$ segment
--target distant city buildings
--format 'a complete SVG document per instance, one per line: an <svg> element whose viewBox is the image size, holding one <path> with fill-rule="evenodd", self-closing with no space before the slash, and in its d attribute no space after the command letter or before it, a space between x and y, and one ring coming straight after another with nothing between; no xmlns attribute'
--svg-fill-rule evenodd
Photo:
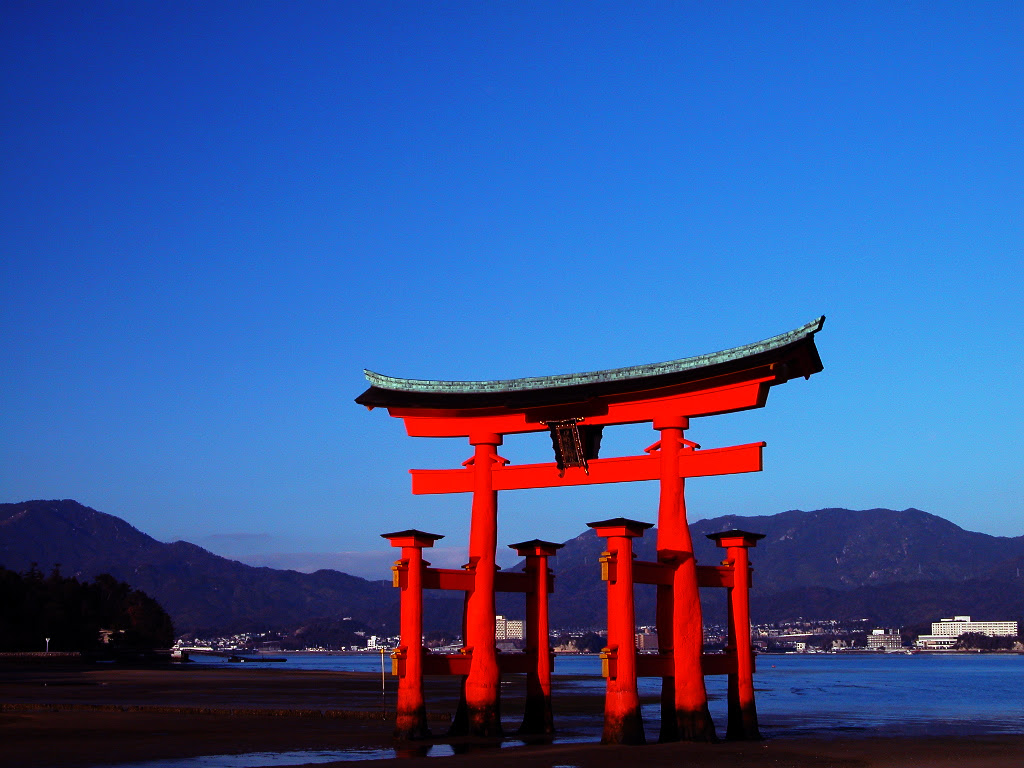
<svg viewBox="0 0 1024 768"><path fill-rule="evenodd" d="M915 642L915 646L926 649L951 649L956 646L958 638L964 634L981 634L995 637L1014 636L1018 635L1018 621L972 621L970 616L955 616L951 618L944 618L931 624L932 631L930 635L920 635Z"/></svg>
<svg viewBox="0 0 1024 768"><path fill-rule="evenodd" d="M495 638L497 641L520 640L524 639L524 622L521 620L506 619L502 614L495 617Z"/></svg>
<svg viewBox="0 0 1024 768"><path fill-rule="evenodd" d="M967 633L976 633L994 636L1016 636L1018 631L1018 621L999 621L995 622L981 621L972 621L970 616L956 616L952 618L944 618L937 622L932 622L932 635L950 635L957 636Z"/></svg>
<svg viewBox="0 0 1024 768"><path fill-rule="evenodd" d="M870 650L898 650L902 648L902 638L898 630L874 629L866 638L866 647Z"/></svg>
<svg viewBox="0 0 1024 768"><path fill-rule="evenodd" d="M658 650L658 636L656 631L652 631L648 628L644 628L644 630L636 634L636 646L638 650Z"/></svg>
<svg viewBox="0 0 1024 768"><path fill-rule="evenodd" d="M838 620L816 620L798 619L752 626L752 642L760 652L783 652L816 653L831 651L873 650L895 652L902 649L902 639L898 629L872 629L868 619ZM922 650L946 650L963 649L1024 651L1024 642L1018 635L1018 621L974 621L971 616L964 615L941 619L931 624L931 633L917 637L913 647ZM174 645L175 649L200 653L221 653L248 650L283 652L288 650L276 632L257 632L210 638L181 638ZM606 641L602 630L552 628L550 638L553 651L557 653L597 652ZM310 644L306 651L378 652L395 648L401 643L398 636L373 635L359 629L348 643L328 648ZM499 615L495 619L495 638L501 650L507 652L522 651L525 634L523 621ZM709 649L721 651L728 643L728 627L711 624L703 628L704 640ZM638 651L658 651L658 636L655 626L638 626L635 640ZM434 652L457 653L461 647L461 638L453 637L430 647ZM975 635L964 641L963 635Z"/></svg>

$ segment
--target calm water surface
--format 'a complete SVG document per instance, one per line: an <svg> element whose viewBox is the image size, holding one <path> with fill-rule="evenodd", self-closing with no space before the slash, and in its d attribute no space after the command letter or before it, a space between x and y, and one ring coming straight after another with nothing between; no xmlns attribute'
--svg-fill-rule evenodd
<svg viewBox="0 0 1024 768"><path fill-rule="evenodd" d="M1024 733L1024 655L995 655L812 654L759 656L755 685L761 732L770 739L791 736L920 735ZM340 761L369 761L397 756L394 748L250 753L122 764L113 768L256 768ZM561 656L556 659L554 689L558 741L599 741L601 720L558 711L557 692L573 690L603 692L599 659L591 656ZM382 665L379 655L288 655L287 663L253 663L257 667L368 672L379 673ZM725 677L706 677L712 715L722 735L726 718ZM649 741L656 741L659 713L657 704L648 704L643 711ZM417 747L418 755L441 756L454 754L450 744L434 744ZM640 680L641 696L658 696L661 680L646 678ZM201 657L200 664L227 665L226 658ZM516 746L523 742L508 739L503 746ZM506 724L513 731L516 724L509 720ZM389 690L394 682L387 676Z"/></svg>
<svg viewBox="0 0 1024 768"><path fill-rule="evenodd" d="M755 687L759 721L765 735L887 734L892 735L1024 733L1024 655L954 654L879 654L807 654L763 655L758 657ZM605 689L597 656L557 656L553 686L557 709L558 690L585 689L600 693ZM379 655L287 655L287 663L266 665L280 668L381 672ZM724 729L726 710L724 675L706 677L712 715L720 730ZM659 715L657 705L644 706L644 717L650 733L655 732ZM658 695L660 679L640 678L640 694ZM573 728L600 733L600 723L579 723L567 713L560 714L573 720ZM575 675L592 675L590 680L579 680ZM228 663L217 659L205 663Z"/></svg>

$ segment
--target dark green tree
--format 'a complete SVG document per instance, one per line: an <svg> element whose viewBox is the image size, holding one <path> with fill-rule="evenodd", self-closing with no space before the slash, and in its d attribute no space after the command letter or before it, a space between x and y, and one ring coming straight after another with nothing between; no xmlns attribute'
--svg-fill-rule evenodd
<svg viewBox="0 0 1024 768"><path fill-rule="evenodd" d="M140 649L165 648L173 644L174 634L170 617L155 600L108 575L98 576L91 584L62 576L57 565L47 578L33 565L23 575L0 567L0 651L37 651L46 649L46 638L50 638L49 649L53 651L95 651L101 644L101 629L105 632L114 648Z"/></svg>

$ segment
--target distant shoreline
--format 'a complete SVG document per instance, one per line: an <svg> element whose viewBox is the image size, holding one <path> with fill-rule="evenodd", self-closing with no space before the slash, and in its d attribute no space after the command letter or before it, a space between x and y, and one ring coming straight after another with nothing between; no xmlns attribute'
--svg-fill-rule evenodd
<svg viewBox="0 0 1024 768"><path fill-rule="evenodd" d="M848 650L812 652L758 651L756 655L760 657L783 656L815 657L820 656L848 656L855 655L892 657L910 655L960 656L998 655L1003 656L1024 656L1024 651L1004 649L982 650L961 650L957 651L928 649L909 649L886 651L871 651L862 649ZM0 660L83 660L83 663L93 663L77 651L23 651L21 652L0 652ZM268 652L279 656L344 657L377 657L383 655L378 651L326 651L304 649ZM183 649L191 657L211 657L224 658L234 655L250 654L259 657L261 652L244 649L222 650L203 650ZM563 652L554 652L554 657L598 657L599 653ZM384 655L391 654L391 649L386 649ZM183 663L174 659L171 663Z"/></svg>
<svg viewBox="0 0 1024 768"><path fill-rule="evenodd" d="M806 652L784 651L757 651L756 656L794 656L805 657L830 656L868 656L891 657L913 655L958 656L998 655L1013 656L1024 656L1024 651L1004 649L982 650L960 650L956 651L929 649L909 649L886 651L878 651L862 649L844 650L834 651ZM318 656L322 657L343 656L377 657L382 654L378 651L328 651L306 650L284 650L271 652L276 655L297 656ZM200 651L186 650L190 656L210 656L223 657L251 653L259 657L260 653L240 649L219 651ZM552 653L556 657L599 657L600 653L556 652ZM387 649L384 655L389 655L392 649ZM0 658L6 656L0 652ZM15 656L24 654L9 654Z"/></svg>

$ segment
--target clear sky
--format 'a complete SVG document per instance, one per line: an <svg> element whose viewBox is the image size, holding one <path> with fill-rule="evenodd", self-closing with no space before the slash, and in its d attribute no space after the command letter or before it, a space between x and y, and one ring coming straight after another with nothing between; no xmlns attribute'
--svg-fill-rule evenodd
<svg viewBox="0 0 1024 768"><path fill-rule="evenodd" d="M250 562L388 576L380 532L415 527L446 535L433 563L461 562L468 529L468 496L412 497L407 469L455 467L472 453L467 443L407 438L399 421L352 403L365 386L362 368L413 378L489 379L573 372L668 360L742 345L828 316L817 340L826 371L775 389L763 410L694 421L688 436L707 447L766 440L764 473L689 481L690 518L822 508L919 507L974 531L1024 535L1024 473L1021 469L1024 229L1024 5L1018 2L782 3L732 2L59 2L6 0L0 24L2 163L0 258L0 501L69 497L120 517L161 540L185 539ZM529 538L568 540L591 520L621 515L654 522L657 488L637 484L509 493L500 496L499 546ZM608 431L602 455L633 455L656 439L641 426ZM549 441L535 436L508 440L501 453L514 462L547 460Z"/></svg>

